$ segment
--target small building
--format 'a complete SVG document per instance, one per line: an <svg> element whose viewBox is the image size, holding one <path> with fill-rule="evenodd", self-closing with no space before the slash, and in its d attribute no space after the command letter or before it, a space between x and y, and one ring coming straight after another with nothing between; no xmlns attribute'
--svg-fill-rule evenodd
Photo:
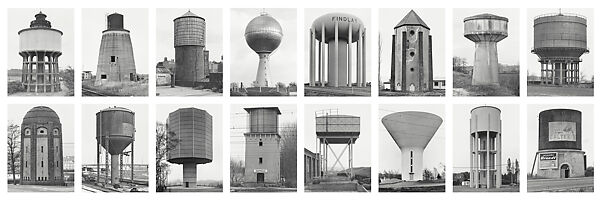
<svg viewBox="0 0 600 200"><path fill-rule="evenodd" d="M93 76L91 71L83 71L82 74L82 80L87 80L92 79Z"/></svg>
<svg viewBox="0 0 600 200"><path fill-rule="evenodd" d="M320 154L316 153L314 153L308 149L304 148L304 179L305 183L309 183L312 179L321 177L322 173L321 169Z"/></svg>
<svg viewBox="0 0 600 200"><path fill-rule="evenodd" d="M446 80L433 80L433 89L438 89L440 90L445 89L446 84L445 81Z"/></svg>
<svg viewBox="0 0 600 200"><path fill-rule="evenodd" d="M172 80L172 71L175 67L175 62L173 59L169 60L165 57L163 61L157 63L156 68L156 85L159 86L170 85Z"/></svg>

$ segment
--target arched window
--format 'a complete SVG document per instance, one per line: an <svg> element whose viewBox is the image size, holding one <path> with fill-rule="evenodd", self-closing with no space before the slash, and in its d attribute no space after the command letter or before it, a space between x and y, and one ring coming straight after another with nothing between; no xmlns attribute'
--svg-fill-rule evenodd
<svg viewBox="0 0 600 200"><path fill-rule="evenodd" d="M27 135L31 135L31 130L28 128L24 130L26 136Z"/></svg>
<svg viewBox="0 0 600 200"><path fill-rule="evenodd" d="M54 129L53 131L53 135L59 135L59 129Z"/></svg>
<svg viewBox="0 0 600 200"><path fill-rule="evenodd" d="M40 135L46 135L47 133L47 129L45 128L40 128L37 130L37 134Z"/></svg>

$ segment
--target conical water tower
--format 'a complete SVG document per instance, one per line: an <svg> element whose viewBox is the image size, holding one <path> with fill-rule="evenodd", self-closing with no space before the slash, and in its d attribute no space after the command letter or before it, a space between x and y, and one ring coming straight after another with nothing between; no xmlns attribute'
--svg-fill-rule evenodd
<svg viewBox="0 0 600 200"><path fill-rule="evenodd" d="M423 152L429 142L439 128L443 121L439 116L426 112L408 111L406 112L396 112L383 117L382 122L384 126L401 150L402 154L401 162L402 164L401 173L404 180L414 181L423 179Z"/></svg>
<svg viewBox="0 0 600 200"><path fill-rule="evenodd" d="M112 107L99 111L96 115L96 136L98 152L97 157L97 166L100 170L100 146L110 154L110 175L111 185L118 185L120 182L120 156L127 147L131 144L131 168L132 170L131 177L133 181L133 144L135 137L135 113L128 109L120 107ZM100 171L99 169L98 177L97 181L100 181ZM104 169L109 170L108 165Z"/></svg>

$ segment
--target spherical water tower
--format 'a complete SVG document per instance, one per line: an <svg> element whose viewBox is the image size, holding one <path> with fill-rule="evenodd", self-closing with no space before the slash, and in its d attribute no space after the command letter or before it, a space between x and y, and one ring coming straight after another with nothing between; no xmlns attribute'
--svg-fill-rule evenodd
<svg viewBox="0 0 600 200"><path fill-rule="evenodd" d="M205 63L204 54L205 50L206 26L205 19L196 15L190 11L189 11L174 20L174 35L175 57L176 66L175 73L175 85L180 86L193 87L198 82L208 76L208 63Z"/></svg>
<svg viewBox="0 0 600 200"><path fill-rule="evenodd" d="M498 74L499 66L498 62L497 43L508 36L508 18L485 13L465 18L464 21L464 36L475 43L475 52L472 77L472 85L499 85Z"/></svg>
<svg viewBox="0 0 600 200"><path fill-rule="evenodd" d="M266 75L269 65L269 58L272 52L278 48L282 40L283 35L282 28L278 21L267 13L263 12L258 16L251 20L246 27L245 32L245 39L249 47L259 55L259 65L254 86L259 87L268 87L267 73Z"/></svg>
<svg viewBox="0 0 600 200"><path fill-rule="evenodd" d="M100 46L97 69L96 76L96 80L102 82L116 82L137 81L137 77L134 59L132 43L129 30L124 29L124 16L118 13L114 13L107 16L107 29L102 32L101 46Z"/></svg>
<svg viewBox="0 0 600 200"><path fill-rule="evenodd" d="M183 187L196 187L196 164L204 164L212 162L213 155L212 146L212 116L204 110L193 108L181 108L169 114L167 121L168 139L175 146L167 149L167 162L183 165Z"/></svg>
<svg viewBox="0 0 600 200"><path fill-rule="evenodd" d="M402 152L401 164L402 162L402 179L412 181L423 180L423 152L429 142L443 122L442 118L434 114L425 112L411 111L405 112L398 112L387 115L382 119L382 123Z"/></svg>
<svg viewBox="0 0 600 200"><path fill-rule="evenodd" d="M502 164L501 160L502 144L502 131L501 110L495 107L489 106L480 106L471 110L470 127L469 136L470 134L470 187L477 188L483 187L490 188L500 188L502 179Z"/></svg>
<svg viewBox="0 0 600 200"><path fill-rule="evenodd" d="M43 93L46 92L57 92L61 90L60 85L58 59L61 54L61 40L63 33L57 29L53 29L50 22L46 20L46 15L41 12L35 15L35 20L31 21L30 27L19 31L19 54L23 58L22 75L21 81L27 92Z"/></svg>
<svg viewBox="0 0 600 200"><path fill-rule="evenodd" d="M96 139L98 147L97 167L100 169L100 164L99 160L100 154L100 146L110 154L110 173L111 171L110 177L111 185L118 185L120 182L120 156L127 147L131 144L132 154L131 158L133 163L133 143L135 139L135 113L128 109L120 107L109 107L111 108L104 109L96 113ZM100 173L99 171L97 180L100 181ZM104 169L109 170L108 166ZM103 177L107 180L109 177ZM133 172L132 174L131 173L133 179Z"/></svg>
<svg viewBox="0 0 600 200"><path fill-rule="evenodd" d="M324 87L326 82L328 86L334 87L345 86L352 86L352 43L356 42L357 46L356 51L356 82L358 87L366 87L366 29L361 19L353 15L345 13L329 13L315 19L310 29L310 42L309 63L310 73L309 71L310 86L315 86L315 76L318 76L320 84ZM317 61L315 51L318 47L320 54ZM328 50L325 49L326 43Z"/></svg>
<svg viewBox="0 0 600 200"><path fill-rule="evenodd" d="M558 13L559 14L548 14L537 16L534 20L534 48L531 52L538 55L541 66L541 80L542 84L551 84L555 85L572 84L578 84L580 80L579 73L579 64L581 61L580 57L585 53L590 52L587 48L587 21L585 17L579 15Z"/></svg>

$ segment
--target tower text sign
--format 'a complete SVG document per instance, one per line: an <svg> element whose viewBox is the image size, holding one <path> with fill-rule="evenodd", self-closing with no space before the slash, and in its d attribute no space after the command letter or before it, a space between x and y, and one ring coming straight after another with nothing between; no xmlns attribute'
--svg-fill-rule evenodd
<svg viewBox="0 0 600 200"><path fill-rule="evenodd" d="M549 141L576 141L576 124L573 122L549 122Z"/></svg>
<svg viewBox="0 0 600 200"><path fill-rule="evenodd" d="M556 152L551 152L553 153L540 153L539 156L539 169L554 169L558 167L558 163L557 156L558 156Z"/></svg>

